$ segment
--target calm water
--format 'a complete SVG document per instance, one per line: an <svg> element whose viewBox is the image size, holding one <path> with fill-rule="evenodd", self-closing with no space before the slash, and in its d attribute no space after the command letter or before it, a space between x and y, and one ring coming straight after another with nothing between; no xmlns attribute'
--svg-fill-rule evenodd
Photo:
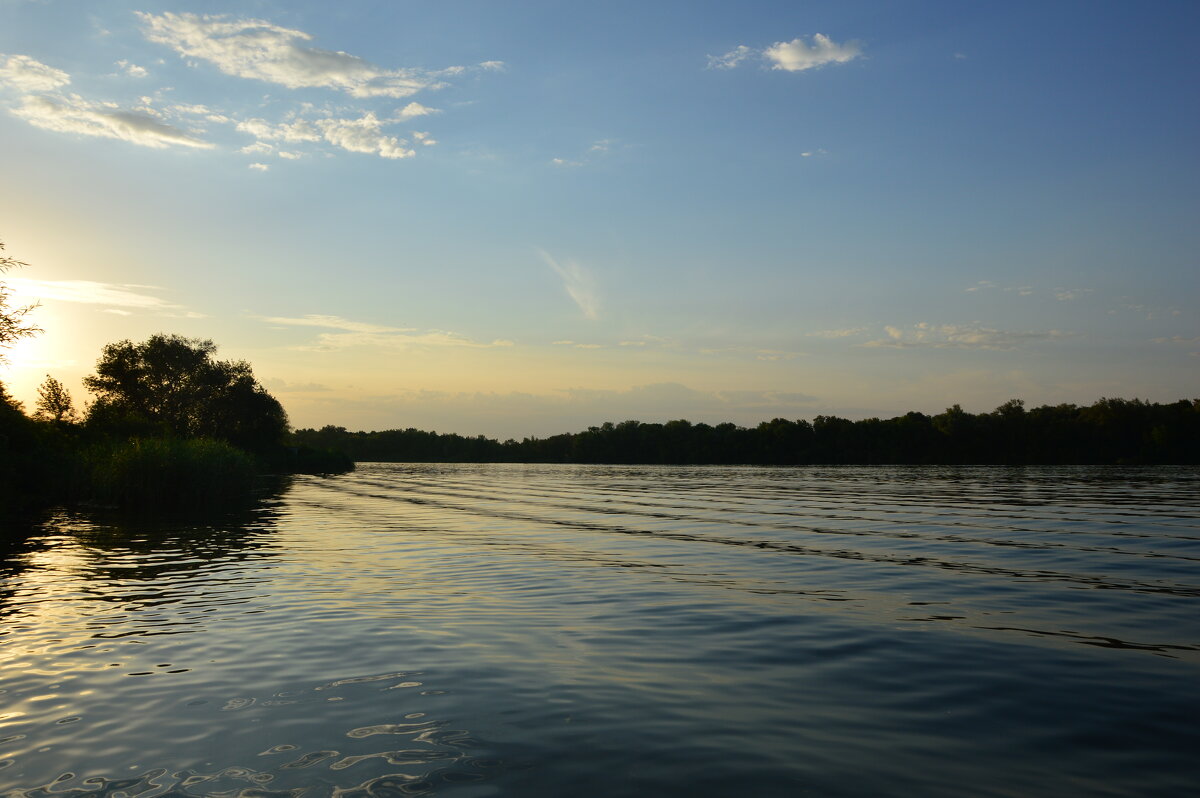
<svg viewBox="0 0 1200 798"><path fill-rule="evenodd" d="M368 465L343 478L303 478L253 512L206 526L123 525L79 515L57 515L0 555L0 791L10 798L65 796L559 796L1182 796L1200 789L1200 475L1196 469L801 468Z"/></svg>

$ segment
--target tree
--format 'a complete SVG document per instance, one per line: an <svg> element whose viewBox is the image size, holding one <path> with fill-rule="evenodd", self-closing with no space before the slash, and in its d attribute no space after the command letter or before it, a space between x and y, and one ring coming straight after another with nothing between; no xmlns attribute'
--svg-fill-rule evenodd
<svg viewBox="0 0 1200 798"><path fill-rule="evenodd" d="M216 346L209 340L191 339L176 335L158 334L137 345L127 340L105 346L94 375L84 378L84 385L98 397L87 413L89 425L116 431L156 432L183 438L207 437L222 440L251 451L266 451L281 444L289 428L285 409L257 381L246 361L220 361L215 359Z"/></svg>
<svg viewBox="0 0 1200 798"><path fill-rule="evenodd" d="M12 308L8 306L11 291L4 283L0 282L0 350L11 347L17 340L41 332L40 328L27 322L25 317L36 308L36 304ZM0 240L0 273L5 272L12 268L27 265L22 262L2 254L5 248ZM0 364L6 360L0 351Z"/></svg>
<svg viewBox="0 0 1200 798"><path fill-rule="evenodd" d="M48 374L46 379L39 388L39 398L35 406L34 418L56 422L73 422L77 420L77 415L69 391L62 383Z"/></svg>

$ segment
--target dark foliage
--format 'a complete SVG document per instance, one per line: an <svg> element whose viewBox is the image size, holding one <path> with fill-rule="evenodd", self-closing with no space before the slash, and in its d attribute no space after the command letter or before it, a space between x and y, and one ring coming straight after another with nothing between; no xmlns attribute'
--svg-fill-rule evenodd
<svg viewBox="0 0 1200 798"><path fill-rule="evenodd" d="M220 361L213 358L217 348L211 341L159 334L138 345L127 340L107 345L96 367L96 375L85 378L84 385L98 397L89 410L87 422L90 427L127 435L152 435L221 440L248 451L265 452L281 445L289 427L286 414L279 402L257 382L248 363L241 361Z"/></svg>
<svg viewBox="0 0 1200 798"><path fill-rule="evenodd" d="M297 430L292 437L297 444L343 450L355 461L699 464L1200 464L1200 399L1163 404L1121 399L1102 399L1087 407L1066 404L1026 410L1021 400L1010 400L991 413L971 414L956 405L935 416L913 412L894 418L853 421L833 416L818 416L811 421L778 418L749 429L729 423L711 425L680 420L663 424L632 421L604 424L579 433L501 442L480 436L468 437L409 429L353 433L340 426Z"/></svg>

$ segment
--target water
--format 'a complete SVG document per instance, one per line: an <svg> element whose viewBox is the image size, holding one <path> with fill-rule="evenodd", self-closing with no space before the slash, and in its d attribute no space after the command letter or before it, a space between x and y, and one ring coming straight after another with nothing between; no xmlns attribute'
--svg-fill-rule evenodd
<svg viewBox="0 0 1200 798"><path fill-rule="evenodd" d="M200 796L707 796L1164 796L1194 793L1200 775L1200 472L1195 469L806 468L388 465L329 479L303 477L250 513L201 526L123 523L59 513L0 554L0 793L10 798Z"/></svg>

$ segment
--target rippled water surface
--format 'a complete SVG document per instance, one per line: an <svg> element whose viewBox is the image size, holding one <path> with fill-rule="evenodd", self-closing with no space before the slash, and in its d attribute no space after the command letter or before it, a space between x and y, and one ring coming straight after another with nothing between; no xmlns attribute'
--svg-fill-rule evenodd
<svg viewBox="0 0 1200 798"><path fill-rule="evenodd" d="M302 478L252 512L203 525L135 523L62 512L0 549L0 794L11 796L451 796L1092 796L1196 794L1200 773L1200 476L1196 469L770 468L379 464L337 478Z"/></svg>

